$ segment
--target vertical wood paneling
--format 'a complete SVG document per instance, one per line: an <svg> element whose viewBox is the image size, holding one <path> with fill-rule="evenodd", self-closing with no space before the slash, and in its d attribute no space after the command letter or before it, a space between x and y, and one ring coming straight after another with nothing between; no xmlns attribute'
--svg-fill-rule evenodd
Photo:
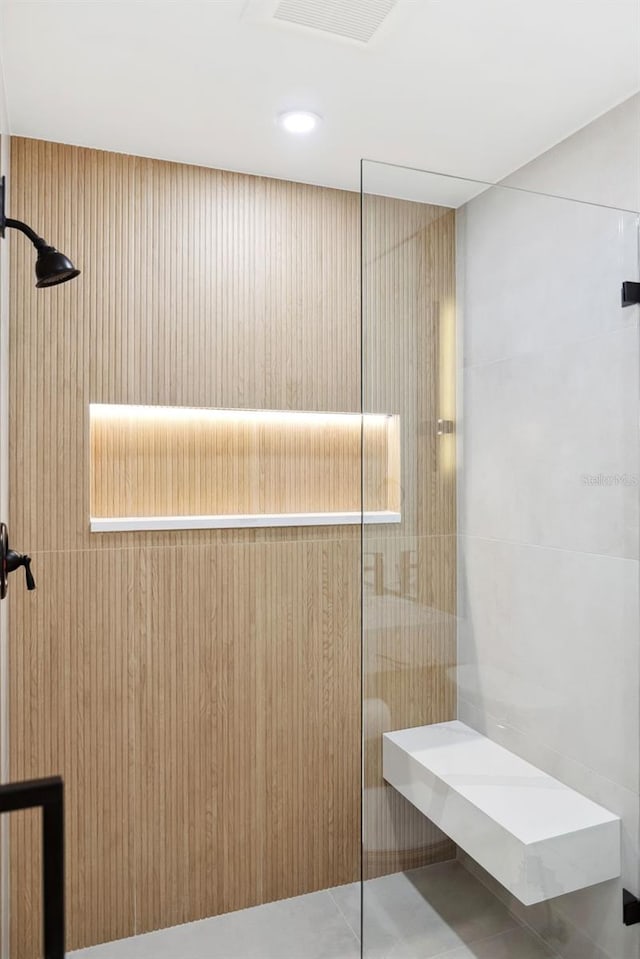
<svg viewBox="0 0 640 959"><path fill-rule="evenodd" d="M12 476L27 477L34 498L13 496L12 535L35 550L96 548L89 530L89 402L243 408L359 411L358 278L358 197L348 193L15 138L12 208L73 257L84 272L78 281L45 291L34 291L32 250L21 237L12 237L14 343L12 417L23 426L12 463ZM211 541L209 532L132 537L110 533L108 546L205 544ZM257 535L249 530L220 533L220 542L253 542ZM37 410L47 410L46 438L26 423ZM320 538L332 537L332 531L317 531ZM51 501L57 505L42 521Z"/></svg>
<svg viewBox="0 0 640 959"><path fill-rule="evenodd" d="M96 517L187 516L348 511L358 512L361 500L361 416L354 414L327 417L305 412L302 417L280 411L267 413L131 406L119 407L100 406L91 408L91 516ZM397 493L400 476L398 426L393 417L365 418L367 498L370 510L398 510Z"/></svg>
<svg viewBox="0 0 640 959"><path fill-rule="evenodd" d="M37 603L14 582L11 597L11 779L60 773L64 776L67 798L67 816L69 945L123 937L133 930L134 898L132 843L134 836L129 805L133 787L131 755L134 733L130 641L138 633L142 610L139 596L130 589L139 561L138 550L60 552L37 555ZM40 932L40 835L38 814L28 813L12 817L11 858L12 893L12 957L37 955Z"/></svg>
<svg viewBox="0 0 640 959"><path fill-rule="evenodd" d="M33 553L38 592L26 595L15 579L11 591L11 775L15 778L61 771L67 783L68 819L69 949L354 879L358 868L358 790L359 557L357 528L89 535L89 402L358 411L358 202L349 194L27 140L14 140L12 209L67 252L84 271L78 282L46 291L33 290L33 251L21 237L13 236L11 327L11 541ZM38 834L27 814L12 826L12 955L23 959L38 955Z"/></svg>
<svg viewBox="0 0 640 959"><path fill-rule="evenodd" d="M12 151L12 210L72 257L84 272L79 281L43 292L33 289L33 251L22 237L12 236L10 470L12 543L33 553L38 591L28 595L14 578L10 596L10 745L12 778L62 772L67 783L69 949L355 879L358 873L359 805L359 529L344 528L89 534L89 402L243 408L359 411L358 198L352 194L16 138ZM12 957L32 959L38 954L38 840L33 817L25 814L12 823ZM394 720L419 715L428 698L417 677L381 676L400 642L393 631L375 642L379 694L393 705ZM375 375L396 375L430 357L420 354L418 319L405 300L387 331L389 355ZM423 680L433 686L434 718L445 718L449 705L443 671L451 651L445 634L428 655ZM382 411L403 412L405 393L379 395ZM419 630L402 654L423 663ZM415 258L405 271L428 269L428 259ZM446 505L427 505L434 523ZM413 522L420 511L404 494Z"/></svg>
<svg viewBox="0 0 640 959"><path fill-rule="evenodd" d="M364 703L364 873L370 877L451 857L454 847L428 820L382 780L381 734L385 731L452 719L455 715L456 593L455 436L437 436L437 420L455 418L455 213L447 209L365 195L363 204L364 309L363 342L364 359L364 412L381 412L388 408L398 413L401 437L402 524L384 532L370 527L363 529L364 579L363 637ZM365 455L364 509L367 509L367 460Z"/></svg>

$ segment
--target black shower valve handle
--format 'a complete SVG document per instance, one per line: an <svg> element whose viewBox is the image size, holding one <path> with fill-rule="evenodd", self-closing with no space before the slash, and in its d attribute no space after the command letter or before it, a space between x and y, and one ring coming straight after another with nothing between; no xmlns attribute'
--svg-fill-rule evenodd
<svg viewBox="0 0 640 959"><path fill-rule="evenodd" d="M31 558L26 554L21 554L10 548L7 553L6 562L7 573L11 573L20 567L24 567L25 571L25 577L26 587L29 591L34 590L36 586L31 570Z"/></svg>
<svg viewBox="0 0 640 959"><path fill-rule="evenodd" d="M36 586L31 570L31 558L26 554L21 554L12 549L8 549L6 556L6 570L8 574L22 566L25 570L26 589L30 591L35 590Z"/></svg>
<svg viewBox="0 0 640 959"><path fill-rule="evenodd" d="M24 560L25 575L26 587L28 591L32 591L36 589L36 585L31 569L31 560L29 556L25 556Z"/></svg>
<svg viewBox="0 0 640 959"><path fill-rule="evenodd" d="M0 522L0 600L6 598L8 587L8 575L20 567L24 567L25 573L26 588L30 591L35 590L36 586L31 570L31 558L26 554L22 554L10 548L7 526L4 522Z"/></svg>

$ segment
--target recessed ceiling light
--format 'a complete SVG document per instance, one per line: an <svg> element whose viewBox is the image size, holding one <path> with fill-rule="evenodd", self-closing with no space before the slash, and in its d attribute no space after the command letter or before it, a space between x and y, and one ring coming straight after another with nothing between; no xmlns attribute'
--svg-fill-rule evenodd
<svg viewBox="0 0 640 959"><path fill-rule="evenodd" d="M307 111L301 111L300 110L283 112L278 118L279 125L288 132L296 134L305 134L314 130L319 123L321 119L317 114Z"/></svg>

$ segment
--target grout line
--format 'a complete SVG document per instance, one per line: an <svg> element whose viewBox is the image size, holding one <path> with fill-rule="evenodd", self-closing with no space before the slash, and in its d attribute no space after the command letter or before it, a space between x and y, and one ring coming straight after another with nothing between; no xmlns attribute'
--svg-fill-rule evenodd
<svg viewBox="0 0 640 959"><path fill-rule="evenodd" d="M38 549L30 551L31 557L52 555L133 550L154 550L189 549L257 547L312 544L358 544L359 536L345 537L261 540L235 540L219 542L215 540L199 543L181 542L172 544L144 543L89 547L85 546L54 549ZM541 543L532 543L521 540L483 536L463 531L420 535L408 533L396 535L365 537L364 542L369 544L372 539L391 542L395 540L417 542L456 538L460 546L464 539L512 546L528 549L541 550L627 562L638 563L637 557L557 546Z"/></svg>
<svg viewBox="0 0 640 959"><path fill-rule="evenodd" d="M462 545L460 541L465 539L512 546L524 549L543 550L579 556L594 557L628 563L638 563L638 557L628 556L622 556L594 551L588 551L563 547L502 538L482 536L465 532L458 532L458 546ZM462 562L465 557L461 557Z"/></svg>
<svg viewBox="0 0 640 959"><path fill-rule="evenodd" d="M627 785L619 782L578 760L558 751L536 735L516 724L509 723L509 730L515 732L520 739L532 741L540 749L566 764L567 761L589 780L595 778L604 784L612 786L618 791L624 792L629 798L637 802L637 793ZM487 709L483 709L466 696L460 696L459 701L472 709L476 713L481 713L497 726L504 725L503 719ZM531 764L537 766L537 761ZM598 803L600 800L591 800ZM485 735L490 737L489 732Z"/></svg>
<svg viewBox="0 0 640 959"><path fill-rule="evenodd" d="M507 181L542 155L538 154L521 164L514 170L508 171L497 180L489 181L461 175L379 160L369 157L362 158L360 163L396 169L406 172L416 173L451 181L461 182L484 188L454 209L460 210L473 200L491 192L510 192L524 194L530 197L539 197L556 201L578 207L586 207L612 211L624 214L639 215L640 211L597 202L557 193L550 193L508 183ZM624 97L621 101L598 116L594 120L604 117L608 112L625 103L635 95L636 89L630 94ZM547 153L584 129L580 127L564 139L552 145L542 153ZM385 195L365 192L367 196Z"/></svg>
<svg viewBox="0 0 640 959"><path fill-rule="evenodd" d="M471 371L486 369L501 364L526 360L539 359L564 350L569 350L577 346L595 342L607 337L625 333L638 328L638 320L633 309L633 316L624 324L609 330L605 330L586 336L581 336L575 339L551 344L542 349L530 350L525 350L497 357L493 359L468 364L463 361L456 373L461 374Z"/></svg>
<svg viewBox="0 0 640 959"><path fill-rule="evenodd" d="M523 931L537 941L544 950L548 959L561 959L534 929L514 915L508 907L483 880L481 876L477 876L467 868L463 862L458 861L467 874L490 894L493 900L507 911L514 925L495 934L467 941L461 941L458 945L432 955L428 959L445 959L463 948L471 949L478 944L485 943L497 942L519 931ZM149 936L156 937L164 932L168 932L177 928L187 928L194 925L209 924L214 928L217 919L223 919L228 916L234 915L238 917L245 913L262 908L258 906L199 920L179 926L168 927L164 930L157 930L133 937L139 939ZM327 893L337 913L357 943L360 944L360 938L354 930L334 895L335 886L324 890L318 890L317 893ZM81 950L78 954L89 959L92 955L92 949L102 950L100 954L104 954L105 943L94 947L89 947L85 950ZM309 894L303 895L262 905L278 906L278 902L283 903L306 899ZM113 944L116 947L127 940L116 940ZM431 867L419 867L415 871L422 871ZM397 939L392 948L401 940ZM378 877L384 881L385 877ZM350 886L358 884L345 884ZM213 941L211 946L215 948Z"/></svg>
<svg viewBox="0 0 640 959"><path fill-rule="evenodd" d="M287 903L304 900L311 896L327 893L339 917L342 921L359 946L361 942L332 895L331 889L327 888L310 893L306 893L285 899L260 904L231 912L208 917L159 929L152 930L109 942L101 943L79 949L68 954L70 958L76 956L83 959L90 959L94 956L99 956L103 959L110 959L105 951L106 947L113 946L114 959L120 959L120 951L124 944L133 939L139 942L143 940L151 941L151 936L160 953L153 953L160 959L178 959L174 952L163 955L162 935L178 929L188 930L190 927L207 925L211 926L213 940L213 929L217 921L226 919L232 916L240 917L247 913L267 907L275 907ZM215 941L211 941L211 948L215 951L210 954L217 955L217 949ZM323 931L319 929L319 937Z"/></svg>
<svg viewBox="0 0 640 959"><path fill-rule="evenodd" d="M67 547L56 549L36 549L30 551L30 557L84 553L104 553L131 550L161 550L165 552L169 550L190 549L266 547L323 544L351 544L358 545L360 541L359 525L355 527L354 535L342 537L289 539L232 540L219 542L214 539L199 543L192 543L187 541L171 544L152 543L148 544L139 542L131 545L116 545L77 547ZM369 537L365 536L364 540L366 544L384 539L386 543L398 540L398 544L408 541L415 542L457 538L456 531L425 535L407 534ZM173 531L146 531L150 533L160 534ZM108 535L127 535L123 534L106 534Z"/></svg>
<svg viewBox="0 0 640 959"><path fill-rule="evenodd" d="M545 959L561 959L558 955L549 949L551 948L532 930L517 920L517 925L514 927L493 935L467 941L461 941L459 945L447 950L428 957L428 959L446 959L446 957L455 955L461 949L466 948L470 951L474 947L481 944L497 941L518 931L524 931L532 934L545 951ZM500 902L495 895L491 893L496 900Z"/></svg>
<svg viewBox="0 0 640 959"><path fill-rule="evenodd" d="M354 930L344 911L335 897L333 893L333 888L331 888L326 890L329 894L337 909L344 921L359 943L361 942L359 930ZM353 884L346 884L349 885L360 885L357 883Z"/></svg>
<svg viewBox="0 0 640 959"><path fill-rule="evenodd" d="M563 959L560 955L554 951L551 947L537 931L534 927L518 916L510 907L507 901L498 896L494 890L488 885L483 876L474 872L467 868L464 860L457 860L465 871L487 890L494 899L506 909L518 928L527 932L545 949L548 954L547 959ZM433 957L433 959L439 959L439 957Z"/></svg>

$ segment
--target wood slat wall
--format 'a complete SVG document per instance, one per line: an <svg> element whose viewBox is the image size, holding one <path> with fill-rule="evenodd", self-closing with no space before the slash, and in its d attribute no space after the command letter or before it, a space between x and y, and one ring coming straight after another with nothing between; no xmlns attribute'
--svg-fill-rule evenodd
<svg viewBox="0 0 640 959"><path fill-rule="evenodd" d="M10 746L12 779L61 772L67 782L68 949L354 880L359 872L360 725L360 530L345 527L90 534L89 402L271 409L359 411L359 197L342 192L17 138L13 140L11 209L73 258L84 272L78 281L45 291L33 289L33 251L21 237L12 236L10 380L10 524L12 544L31 553L39 590L28 595L14 576L10 593ZM39 940L39 834L32 813L15 815L11 829L12 958L35 959ZM433 684L429 716L448 718L450 696L445 675L450 652L447 633L422 639L423 678L380 674L375 695L387 698L398 725L408 725L430 696L419 683ZM425 317L413 311L397 332L410 340L403 355L408 363L441 362L427 343L415 354ZM424 571L438 570L433 584L422 588L441 597L451 588L441 553L425 550ZM423 862L449 852L417 843ZM401 637L394 626L386 645L395 653ZM419 655L411 637L405 655ZM418 403L434 401L429 389Z"/></svg>
<svg viewBox="0 0 640 959"><path fill-rule="evenodd" d="M362 422L359 415L323 417L317 414L289 417L280 412L273 415L220 411L130 406L116 409L100 406L91 409L91 515L95 517L131 517L359 511L362 498L361 486ZM398 510L399 452L397 423L393 417L365 418L367 498L371 510Z"/></svg>
<svg viewBox="0 0 640 959"><path fill-rule="evenodd" d="M364 304L363 345L363 399L365 412L399 411L403 524L383 530L366 526L363 532L364 580L363 630L364 712L364 874L370 877L452 857L455 849L446 837L391 787L382 784L381 741L382 732L456 718L456 524L455 435L438 436L438 418L455 420L455 212L442 208L366 195L363 201L363 288ZM368 509L365 455L364 509Z"/></svg>

